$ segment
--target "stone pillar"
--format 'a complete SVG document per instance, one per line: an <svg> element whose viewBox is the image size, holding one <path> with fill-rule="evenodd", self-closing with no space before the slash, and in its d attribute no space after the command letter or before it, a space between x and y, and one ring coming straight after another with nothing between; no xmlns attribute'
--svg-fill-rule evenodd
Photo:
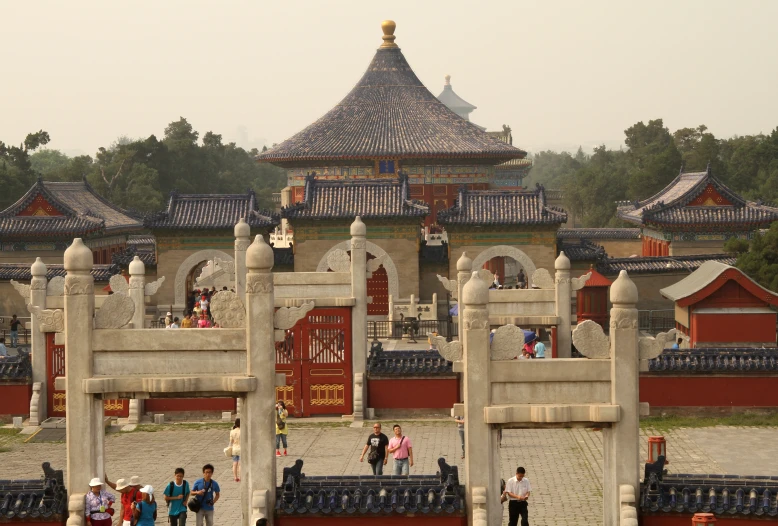
<svg viewBox="0 0 778 526"><path fill-rule="evenodd" d="M103 409L102 401L96 400L94 396L84 393L83 381L92 377L93 369L92 337L94 309L94 280L91 274L93 257L90 249L86 247L80 238L76 238L64 254L64 267L67 272L65 280L64 291L66 397L67 488L81 488L93 477L103 477L104 473L97 464L102 457L102 439L96 435L103 433L102 423Z"/></svg>
<svg viewBox="0 0 778 526"><path fill-rule="evenodd" d="M438 302L437 293L433 293L432 298L432 304L431 309L432 319L438 320L437 319L439 318L438 311Z"/></svg>
<svg viewBox="0 0 778 526"><path fill-rule="evenodd" d="M242 429L241 459L242 471L241 496L242 526L254 525L259 518L266 518L272 526L276 484L275 433L275 386L274 297L273 275L271 271L274 261L274 252L260 234L255 239L246 252L246 264L248 271L246 278L246 334L247 352L246 375L257 378L257 390L246 393L241 407ZM253 507L252 502L259 499L265 495L265 507Z"/></svg>
<svg viewBox="0 0 778 526"><path fill-rule="evenodd" d="M464 341L463 330L463 289L470 277L472 270L472 260L468 257L466 252L464 251L457 262L457 291L458 313L458 337L460 341Z"/></svg>
<svg viewBox="0 0 778 526"><path fill-rule="evenodd" d="M609 428L604 428L604 473L603 498L605 524L617 524L620 513L620 494L625 490L620 486L631 486L637 495L640 475L639 440L639 369L638 312L635 307L638 300L638 289L628 276L627 272L622 270L610 289L610 297L612 304L610 323L611 389L611 403L620 406L620 419Z"/></svg>
<svg viewBox="0 0 778 526"><path fill-rule="evenodd" d="M234 249L235 290L241 300L245 302L246 298L246 252L251 243L250 234L250 227L242 217L234 228L234 234L235 238Z"/></svg>
<svg viewBox="0 0 778 526"><path fill-rule="evenodd" d="M133 260L129 263L129 271L130 275L129 284L129 294L135 306L135 310L132 319L132 328L137 329L141 329L145 327L145 266L138 256L134 256ZM139 424L143 413L143 401L138 399L130 399L129 404L128 424Z"/></svg>
<svg viewBox="0 0 778 526"><path fill-rule="evenodd" d="M499 470L499 464L494 462L498 450L492 447L493 443L489 425L484 422L484 407L490 406L490 367L489 324L487 306L489 297L488 284L473 271L472 276L463 289L461 298L460 314L463 319L463 366L464 388L466 500L468 510L474 509L474 489L478 488L479 495L475 500L479 501L486 491L485 513L481 512L487 524L500 524L502 514L496 515L497 511L493 503L499 508L499 484L496 489L493 484L493 470ZM473 525L471 510L467 523Z"/></svg>
<svg viewBox="0 0 778 526"><path fill-rule="evenodd" d="M367 310L366 226L358 215L350 227L351 239L351 267L352 295L355 299L355 304L352 310L352 346L353 350L352 363L352 379L354 387L353 404L355 409L353 416L355 420L363 420L364 412L356 413L357 401L362 405L362 401L366 400L365 392L367 387L367 376L366 372L367 358ZM363 382L361 392L357 393L356 374L362 374Z"/></svg>
<svg viewBox="0 0 778 526"><path fill-rule="evenodd" d="M388 320L390 321L394 321L394 313L395 309L393 297L394 296L390 295L388 297Z"/></svg>
<svg viewBox="0 0 778 526"><path fill-rule="evenodd" d="M32 315L31 320L31 344L32 378L33 384L39 384L40 388L35 415L31 406L29 425L38 427L47 417L47 359L46 334L40 331L41 323L38 316ZM37 258L31 267L32 278L31 282L29 304L46 310L47 268L40 258Z"/></svg>
<svg viewBox="0 0 778 526"><path fill-rule="evenodd" d="M418 303L415 294L411 294L410 296L409 305L409 312L408 316L411 317L417 317L419 316L418 307Z"/></svg>
<svg viewBox="0 0 778 526"><path fill-rule="evenodd" d="M571 302L572 288L570 274L571 265L570 261L562 250L555 262L555 268L556 314L559 319L559 323L557 327L557 352L559 358L571 358L572 339L571 326Z"/></svg>

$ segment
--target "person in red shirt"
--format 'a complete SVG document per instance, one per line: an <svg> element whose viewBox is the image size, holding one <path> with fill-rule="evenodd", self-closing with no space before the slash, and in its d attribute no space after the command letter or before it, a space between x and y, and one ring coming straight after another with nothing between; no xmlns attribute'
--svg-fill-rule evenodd
<svg viewBox="0 0 778 526"><path fill-rule="evenodd" d="M121 494L122 516L121 526L130 526L132 517L132 501L139 502L143 500L143 496L140 491L141 485L139 476L132 476L129 483L124 479L119 479L114 483L110 482L106 476L106 484Z"/></svg>

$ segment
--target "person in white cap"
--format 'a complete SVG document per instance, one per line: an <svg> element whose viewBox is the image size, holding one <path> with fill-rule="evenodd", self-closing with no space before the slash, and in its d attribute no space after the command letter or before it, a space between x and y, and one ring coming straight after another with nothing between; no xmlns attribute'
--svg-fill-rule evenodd
<svg viewBox="0 0 778 526"><path fill-rule="evenodd" d="M165 321L165 327L168 329L172 322L172 312L168 311L166 314Z"/></svg>
<svg viewBox="0 0 778 526"><path fill-rule="evenodd" d="M89 482L90 492L86 494L85 503L85 516L87 521L93 526L111 526L113 511L112 505L115 501L114 496L110 493L103 489L103 482L98 478L94 478Z"/></svg>
<svg viewBox="0 0 778 526"><path fill-rule="evenodd" d="M143 497L142 502L133 503L133 515L136 521L136 526L154 526L157 516L157 504L153 496L154 491L152 486L146 484L140 491Z"/></svg>

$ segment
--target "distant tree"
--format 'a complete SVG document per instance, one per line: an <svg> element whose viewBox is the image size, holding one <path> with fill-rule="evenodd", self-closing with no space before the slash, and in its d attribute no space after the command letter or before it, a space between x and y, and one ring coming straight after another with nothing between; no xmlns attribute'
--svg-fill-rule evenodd
<svg viewBox="0 0 778 526"><path fill-rule="evenodd" d="M673 133L673 137L676 147L681 154L683 160L684 170L689 172L705 170L710 162L712 171L719 177L723 177L723 164L720 159L720 144L713 134L708 132L706 125L701 125L696 128L683 128L678 130Z"/></svg>
<svg viewBox="0 0 778 526"><path fill-rule="evenodd" d="M629 163L627 195L627 199L644 199L654 194L667 185L679 172L682 161L681 155L676 146L673 137L663 123L662 119L649 120L647 125L641 121L625 130L627 153Z"/></svg>
<svg viewBox="0 0 778 526"><path fill-rule="evenodd" d="M0 187L2 191L0 195L0 210L7 208L26 192L34 182L38 174L32 166L30 156L36 149L47 144L50 140L49 134L41 129L39 132L28 134L20 146L10 146L0 140Z"/></svg>
<svg viewBox="0 0 778 526"><path fill-rule="evenodd" d="M757 233L750 243L742 240L731 239L725 245L725 251L737 254L736 266L761 285L773 291L778 291L778 222L774 222L764 235Z"/></svg>

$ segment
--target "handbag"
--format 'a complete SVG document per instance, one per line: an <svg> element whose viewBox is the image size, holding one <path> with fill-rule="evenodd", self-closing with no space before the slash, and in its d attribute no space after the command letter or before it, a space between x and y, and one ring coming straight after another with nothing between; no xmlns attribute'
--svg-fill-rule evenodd
<svg viewBox="0 0 778 526"><path fill-rule="evenodd" d="M283 430L286 426L286 422L282 419L280 414L278 414L277 417L276 422L276 426L277 426L279 430Z"/></svg>
<svg viewBox="0 0 778 526"><path fill-rule="evenodd" d="M233 451L232 446L228 446L223 450L226 457L231 458L233 455Z"/></svg>
<svg viewBox="0 0 778 526"><path fill-rule="evenodd" d="M380 459L380 456L378 452L378 448L371 445L371 449L368 455L367 459L369 464L373 464L377 463Z"/></svg>
<svg viewBox="0 0 778 526"><path fill-rule="evenodd" d="M208 483L208 487L204 487L205 493L201 496L196 496L191 498L188 504L188 509L194 513L200 512L202 506L202 498L204 498L210 490L212 486L212 481Z"/></svg>

